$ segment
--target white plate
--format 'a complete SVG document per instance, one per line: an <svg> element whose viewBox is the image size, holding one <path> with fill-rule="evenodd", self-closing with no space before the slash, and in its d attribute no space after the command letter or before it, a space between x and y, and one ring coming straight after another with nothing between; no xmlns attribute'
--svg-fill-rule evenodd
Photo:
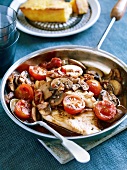
<svg viewBox="0 0 127 170"><path fill-rule="evenodd" d="M100 5L98 1L99 0L88 0L88 2L90 6L92 12L90 18L86 24L84 24L84 20L82 18L80 22L73 26L67 29L60 30L56 31L53 31L43 30L33 26L28 22L21 11L22 10L18 10L18 9L22 2L21 1L21 0L14 0L10 5L11 8L15 9L15 10L17 13L17 28L22 31L28 34L41 37L62 37L76 34L81 32L89 28L95 24L95 23L98 19L100 15L101 10ZM25 0L22 0L23 1Z"/></svg>

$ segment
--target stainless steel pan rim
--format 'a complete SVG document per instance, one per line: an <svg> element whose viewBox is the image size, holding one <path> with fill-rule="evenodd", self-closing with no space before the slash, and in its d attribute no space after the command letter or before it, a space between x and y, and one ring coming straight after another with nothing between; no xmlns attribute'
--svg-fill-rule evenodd
<svg viewBox="0 0 127 170"><path fill-rule="evenodd" d="M5 87L8 76L21 64L27 60L39 55L42 54L56 50L60 50L64 49L71 50L69 49L75 50L73 49L84 51L89 51L95 54L104 56L105 57L108 59L110 59L114 62L116 63L125 70L126 73L127 71L127 66L124 62L117 58L113 55L109 53L99 49L99 50L95 48L81 46L75 45L66 45L64 46L57 46L43 49L39 50L36 51L27 55L20 59L11 66L6 73L3 78L1 84L1 89L0 94L1 98L1 102L4 109L10 118L18 125L24 129L41 138L44 138L42 137L49 139L56 139L53 135L45 134L41 132L37 132L37 131L30 128L26 126L17 120L11 113L6 104L4 99L5 91ZM93 137L100 136L105 133L110 131L111 130L112 130L122 123L127 117L127 114L125 114L122 118L113 125L108 128L105 129L97 133L90 135L82 136L66 137L66 138L74 140L77 139L87 139Z"/></svg>

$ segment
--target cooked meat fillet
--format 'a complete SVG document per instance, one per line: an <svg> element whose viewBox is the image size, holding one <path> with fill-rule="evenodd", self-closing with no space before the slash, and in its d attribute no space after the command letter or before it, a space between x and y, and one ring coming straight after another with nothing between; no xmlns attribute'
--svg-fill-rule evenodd
<svg viewBox="0 0 127 170"><path fill-rule="evenodd" d="M99 127L98 126L98 120L95 115L94 112L90 111L89 111L82 113L81 113L77 115L73 115L69 114L65 111L59 110L53 110L51 114L44 116L46 115L42 115L42 116L44 119L57 125L65 128L74 132L79 133L83 135L92 134L100 131Z"/></svg>

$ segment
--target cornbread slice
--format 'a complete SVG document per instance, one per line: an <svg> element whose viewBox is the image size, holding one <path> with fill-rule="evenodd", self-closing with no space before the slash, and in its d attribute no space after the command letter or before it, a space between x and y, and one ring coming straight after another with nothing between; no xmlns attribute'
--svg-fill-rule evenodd
<svg viewBox="0 0 127 170"><path fill-rule="evenodd" d="M84 14L88 12L88 4L87 0L71 0L71 2L70 2L72 5L73 12L77 13L78 14Z"/></svg>
<svg viewBox="0 0 127 170"><path fill-rule="evenodd" d="M67 22L70 17L70 16L72 13L72 5L68 2L66 2L58 0L28 0L20 6L21 11L22 11L26 18L27 18L32 21L45 22Z"/></svg>

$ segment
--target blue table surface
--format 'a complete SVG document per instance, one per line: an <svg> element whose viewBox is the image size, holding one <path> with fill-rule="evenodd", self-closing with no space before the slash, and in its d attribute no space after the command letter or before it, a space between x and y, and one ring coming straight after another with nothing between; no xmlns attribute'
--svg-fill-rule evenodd
<svg viewBox="0 0 127 170"><path fill-rule="evenodd" d="M82 164L77 162L73 160L66 164L62 165L34 138L31 134L22 129L10 120L10 118L6 115L0 103L0 170L50 170L54 169L61 170L127 170L127 131L124 131L114 137L94 148L89 151L91 157L91 161L86 164ZM60 45L81 45L85 46L96 47L100 39L111 20L110 16L110 12L117 0L99 0L101 7L101 13L100 17L96 23L89 29L78 34L66 37L56 38L46 38L33 36L19 31L20 33L20 37L18 42L17 49L15 57L15 61L30 53L43 48ZM127 13L125 13L124 17L119 21L115 23L109 33L101 47L101 49L106 51L114 55L120 59L127 64ZM0 4L8 6L11 2L11 0L0 0Z"/></svg>

